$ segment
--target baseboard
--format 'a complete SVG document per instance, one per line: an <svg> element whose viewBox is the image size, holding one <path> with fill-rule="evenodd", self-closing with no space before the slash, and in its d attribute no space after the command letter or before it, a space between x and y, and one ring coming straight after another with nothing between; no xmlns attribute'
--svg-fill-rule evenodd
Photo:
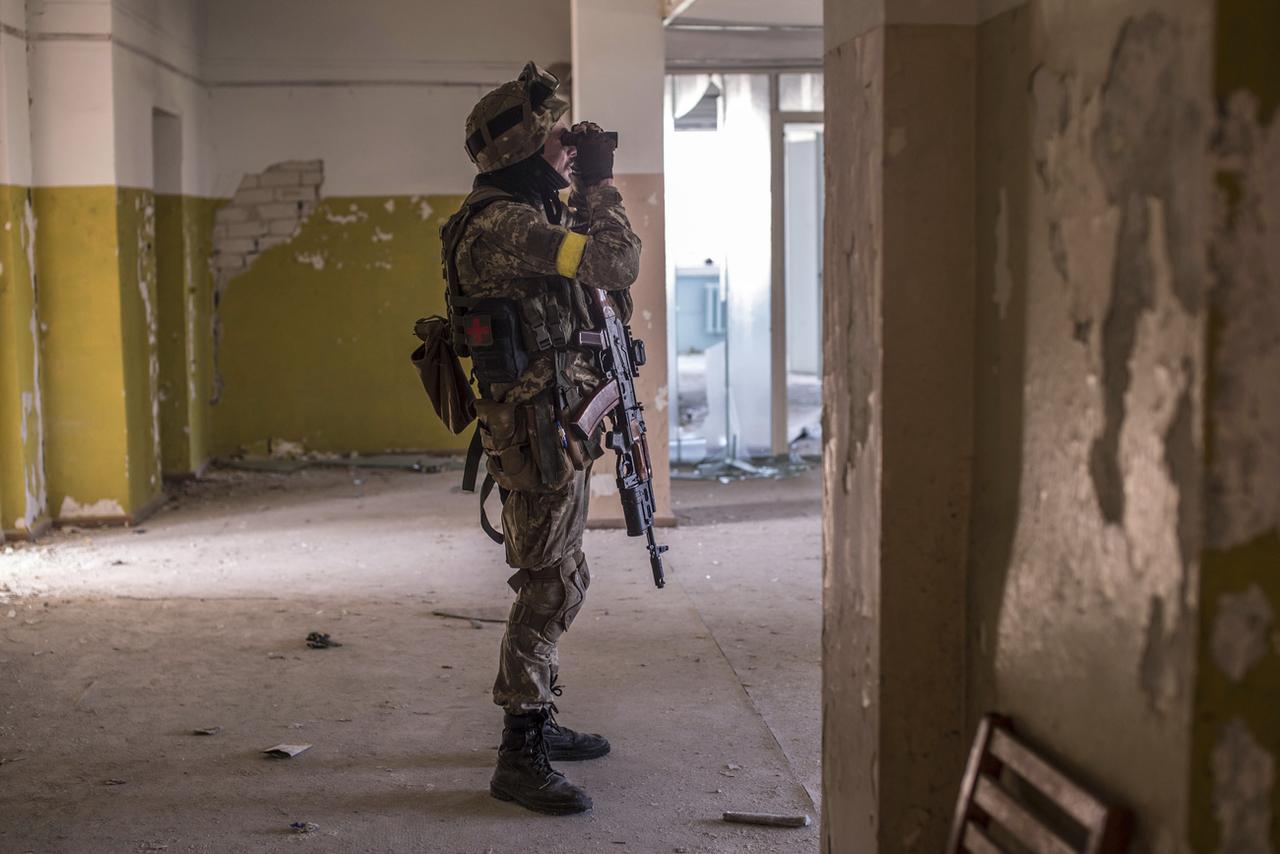
<svg viewBox="0 0 1280 854"><path fill-rule="evenodd" d="M5 529L0 541L6 541L21 540L34 541L53 527L53 520L47 515L39 516L29 529Z"/></svg>

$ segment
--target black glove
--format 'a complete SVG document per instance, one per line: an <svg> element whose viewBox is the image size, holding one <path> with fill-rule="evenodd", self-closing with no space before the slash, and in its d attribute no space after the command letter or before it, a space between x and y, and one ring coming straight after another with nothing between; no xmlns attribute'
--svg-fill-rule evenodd
<svg viewBox="0 0 1280 854"><path fill-rule="evenodd" d="M575 148L575 153L571 160L571 172L582 186L591 186L613 177L614 152L618 144L618 136L616 132L606 132L597 124L590 122L579 122L561 136L562 145Z"/></svg>

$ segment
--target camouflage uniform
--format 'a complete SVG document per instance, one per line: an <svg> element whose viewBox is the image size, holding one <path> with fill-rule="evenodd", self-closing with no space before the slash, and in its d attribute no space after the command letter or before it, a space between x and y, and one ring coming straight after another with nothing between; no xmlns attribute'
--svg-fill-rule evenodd
<svg viewBox="0 0 1280 854"><path fill-rule="evenodd" d="M502 512L507 564L517 570L509 582L517 592L501 647L499 672L493 691L494 701L512 715L544 709L551 703L551 688L558 671L557 642L581 608L591 576L581 547L589 499L590 454L583 469L573 471L564 484L509 491ZM497 297L538 304L554 277L566 276L581 284L609 291L621 314L630 314L630 298L626 290L638 274L640 243L626 218L620 193L612 186L595 186L570 199L571 216L567 225L552 225L543 209L509 198L490 203L470 217L455 254L459 283L466 297ZM513 384L491 386L488 397L503 403L534 403L554 384L558 352L564 376L575 397L595 387L600 380L590 355L576 349L535 352L525 372ZM585 293L576 285L563 291L574 304L570 313L586 318ZM569 230L582 231L585 225L586 242ZM598 441L590 444L598 456Z"/></svg>

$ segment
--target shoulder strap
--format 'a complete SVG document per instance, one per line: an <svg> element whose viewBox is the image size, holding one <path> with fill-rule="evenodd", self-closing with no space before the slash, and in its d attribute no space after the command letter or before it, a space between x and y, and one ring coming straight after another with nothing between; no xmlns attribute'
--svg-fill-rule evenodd
<svg viewBox="0 0 1280 854"><path fill-rule="evenodd" d="M492 203L502 200L516 200L516 197L498 188L489 186L482 186L474 189L464 200L461 206L441 228L442 250L448 294L455 298L462 298L456 263L456 250L471 217Z"/></svg>

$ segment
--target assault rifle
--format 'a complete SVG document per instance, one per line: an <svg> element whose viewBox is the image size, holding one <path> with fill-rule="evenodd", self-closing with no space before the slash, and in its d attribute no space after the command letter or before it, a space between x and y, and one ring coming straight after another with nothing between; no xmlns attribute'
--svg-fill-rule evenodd
<svg viewBox="0 0 1280 854"><path fill-rule="evenodd" d="M659 589L665 585L662 555L669 547L657 544L653 528L655 509L650 458L642 406L636 398L634 379L646 360L643 340L632 338L630 329L616 314L605 291L584 286L597 331L579 331L580 344L596 353L597 366L605 380L570 416L570 427L577 437L586 441L607 415L610 421L604 444L616 453L617 488L620 495L628 537L646 536L654 582Z"/></svg>

